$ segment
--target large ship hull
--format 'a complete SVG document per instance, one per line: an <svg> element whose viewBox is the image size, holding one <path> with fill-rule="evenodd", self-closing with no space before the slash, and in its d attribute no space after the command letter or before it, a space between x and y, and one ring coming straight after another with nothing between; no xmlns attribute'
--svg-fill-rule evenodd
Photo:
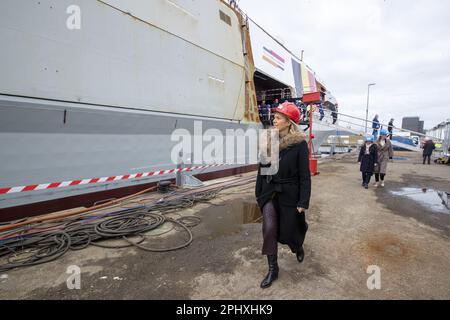
<svg viewBox="0 0 450 320"><path fill-rule="evenodd" d="M176 129L185 129L194 136L194 125L201 126L203 132L209 129L216 129L225 135L227 130L235 131L240 129L244 132L251 128L257 130L259 126L255 124L240 124L235 121L142 111L97 106L13 97L2 96L0 100L0 146L2 153L1 181L3 187L15 187L0 196L0 208L54 199L115 188L147 183L163 179L171 179L175 177L175 172L123 180L89 183L89 179L104 177L119 177L147 172L158 173L176 168L178 164L171 157L177 141L173 141L172 134ZM217 163L210 159L205 159L199 164L187 152L183 157L184 167L205 165L205 168L189 170L193 174L202 173L251 164L245 159L235 159L240 165L227 164L222 161ZM74 185L51 187L51 183L78 181L84 182ZM24 186L37 186L32 190L17 190ZM202 143L203 149L207 143Z"/></svg>
<svg viewBox="0 0 450 320"><path fill-rule="evenodd" d="M262 128L256 116L257 110L249 41L244 29L243 18L232 8L222 1L203 0L198 3L185 0L128 1L114 0L97 1L85 0L77 2L81 12L81 29L71 29L67 27L72 1L65 0L36 2L7 0L0 3L0 38L5 45L0 52L0 211L49 201L148 184L163 179L175 179L177 165L171 157L175 143L170 137L175 129L185 129L192 133L196 122L201 122L203 131L216 129L223 133L227 130L256 130ZM210 159L185 165L192 174L215 172L256 164L247 156L233 164L217 164ZM314 130L316 149L331 131L316 125Z"/></svg>
<svg viewBox="0 0 450 320"><path fill-rule="evenodd" d="M17 97L0 96L0 147L2 151L1 182L3 187L12 187L7 194L0 195L0 208L5 208L49 200L149 183L163 179L175 179L175 172L121 180L90 183L90 179L104 177L119 177L147 172L160 173L177 167L172 158L172 153L178 142L173 140L172 133L177 129L185 129L193 135L195 125L200 125L203 132L212 129L218 130L226 137L226 131L241 132L257 131L263 127L258 124L244 124L234 121L175 114L167 114L144 111L105 107ZM244 159L237 152L227 165L225 154L222 162L215 162L211 159L206 159L201 163L195 163L191 154L184 154L183 163L186 168L205 164L205 168L189 170L193 174L213 172L244 166L254 165L247 152ZM320 128L318 123L316 126L314 144L317 148L332 131ZM52 187L52 183L80 181L84 182L74 185ZM31 190L22 190L27 186L38 186ZM248 144L246 151L251 151Z"/></svg>

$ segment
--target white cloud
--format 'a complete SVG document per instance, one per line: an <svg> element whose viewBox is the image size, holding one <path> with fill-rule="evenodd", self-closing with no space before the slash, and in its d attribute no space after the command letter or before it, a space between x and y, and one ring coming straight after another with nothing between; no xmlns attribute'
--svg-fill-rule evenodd
<svg viewBox="0 0 450 320"><path fill-rule="evenodd" d="M258 0L242 0L238 3L248 15L272 34L280 35L289 49L299 55L304 49L304 60L317 72L338 99L341 112L364 117L367 97L367 84L373 82L378 84L371 89L370 109L369 116L379 113L382 120L394 117L400 126L402 116L420 116L425 122L425 127L431 127L450 117L450 0L417 0L413 1L401 0L293 0L264 1Z"/></svg>

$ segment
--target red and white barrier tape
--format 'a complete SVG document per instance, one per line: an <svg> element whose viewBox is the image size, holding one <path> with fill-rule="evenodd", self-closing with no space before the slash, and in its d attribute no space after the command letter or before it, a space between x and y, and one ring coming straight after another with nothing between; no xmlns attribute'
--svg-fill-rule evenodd
<svg viewBox="0 0 450 320"><path fill-rule="evenodd" d="M58 182L49 183L14 187L8 187L0 188L0 194L7 194L37 190L51 189L55 188L59 188L71 186L99 183L109 182L123 180L128 180L147 177L162 175L180 172L190 171L225 165L226 164L213 164L215 165L194 166L194 167L174 169L151 172L140 173L106 177L98 178L87 179Z"/></svg>

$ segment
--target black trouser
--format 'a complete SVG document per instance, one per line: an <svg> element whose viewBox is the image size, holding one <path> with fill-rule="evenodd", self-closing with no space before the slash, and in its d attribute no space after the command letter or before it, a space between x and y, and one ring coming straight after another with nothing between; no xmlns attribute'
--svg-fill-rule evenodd
<svg viewBox="0 0 450 320"><path fill-rule="evenodd" d="M362 177L363 183L368 185L370 182L371 177L373 173L371 172L362 172Z"/></svg>
<svg viewBox="0 0 450 320"><path fill-rule="evenodd" d="M279 218L273 201L268 201L264 206L262 211L263 217L262 229L263 235L263 240L262 255L277 255L278 243Z"/></svg>
<svg viewBox="0 0 450 320"><path fill-rule="evenodd" d="M425 164L427 157L428 159L428 164L430 164L431 160L431 155L423 155L423 164Z"/></svg>
<svg viewBox="0 0 450 320"><path fill-rule="evenodd" d="M378 173L375 173L375 178L376 182L379 182L380 181L380 177L381 177L381 181L384 181L385 175L386 174L380 173L382 174Z"/></svg>

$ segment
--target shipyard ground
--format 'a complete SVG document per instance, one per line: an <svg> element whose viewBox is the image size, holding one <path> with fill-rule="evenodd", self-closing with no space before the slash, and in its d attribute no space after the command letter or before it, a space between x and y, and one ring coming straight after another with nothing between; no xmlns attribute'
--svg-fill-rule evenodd
<svg viewBox="0 0 450 320"><path fill-rule="evenodd" d="M403 153L410 159L396 161L390 165L385 188L362 189L355 155L346 155L338 160L329 159L318 166L321 174L313 178L313 194L307 220L310 226L305 243L306 260L300 265L291 252L280 245L279 259L280 276L273 286L264 290L258 287L267 270L265 258L260 254L262 237L260 223L243 223L258 217L254 206L253 185L223 191L211 204L202 203L181 213L202 217L202 223L193 229L194 241L189 247L178 251L165 253L148 253L135 248L114 250L91 247L82 251L68 253L59 260L43 265L15 270L0 276L0 299L450 299L450 214L436 211L409 198L391 194L405 187L450 191L450 167L435 164L422 166L419 154ZM68 290L66 268L71 265L78 265L81 269L81 290ZM381 273L381 289L369 290L367 284L368 277L367 268L371 265L379 266Z"/></svg>

